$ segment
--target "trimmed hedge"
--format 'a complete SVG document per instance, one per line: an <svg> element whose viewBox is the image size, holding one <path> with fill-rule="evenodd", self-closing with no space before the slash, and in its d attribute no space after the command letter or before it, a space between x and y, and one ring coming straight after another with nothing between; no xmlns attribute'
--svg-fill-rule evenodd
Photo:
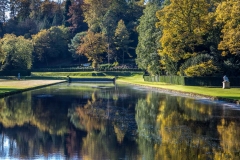
<svg viewBox="0 0 240 160"><path fill-rule="evenodd" d="M163 82L173 84L191 86L222 86L223 77L193 77L175 76L144 76L144 81L157 82ZM233 86L240 86L240 77L229 77L230 85Z"/></svg>

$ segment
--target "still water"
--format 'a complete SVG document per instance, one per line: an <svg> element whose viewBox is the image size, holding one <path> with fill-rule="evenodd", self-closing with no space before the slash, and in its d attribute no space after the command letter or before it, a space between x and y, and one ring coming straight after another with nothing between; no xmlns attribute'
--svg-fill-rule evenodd
<svg viewBox="0 0 240 160"><path fill-rule="evenodd" d="M76 160L162 160L209 160L240 159L240 107L211 101L204 99L196 99L167 94L155 90L122 84L101 83L103 84L73 83L69 84L64 83L7 97L0 99L0 159L27 159L36 160L40 159L59 160L63 159Z"/></svg>

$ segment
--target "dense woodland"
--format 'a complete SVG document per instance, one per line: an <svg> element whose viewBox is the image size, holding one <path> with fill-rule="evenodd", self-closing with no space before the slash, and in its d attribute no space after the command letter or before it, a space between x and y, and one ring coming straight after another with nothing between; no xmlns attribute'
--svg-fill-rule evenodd
<svg viewBox="0 0 240 160"><path fill-rule="evenodd" d="M137 0L60 0L56 1L44 0L0 0L0 50L1 70L28 69L44 66L51 66L55 64L68 61L79 65L88 61L91 62L93 68L97 69L100 64L110 64L113 66L136 63L139 68L145 70L152 75L170 75L193 76L212 76L226 74L230 76L238 76L240 72L240 0L234 0Z"/></svg>

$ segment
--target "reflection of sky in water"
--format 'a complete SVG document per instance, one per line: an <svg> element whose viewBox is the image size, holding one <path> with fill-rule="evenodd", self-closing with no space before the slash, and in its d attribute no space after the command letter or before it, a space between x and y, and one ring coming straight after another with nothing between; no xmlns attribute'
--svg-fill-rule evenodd
<svg viewBox="0 0 240 160"><path fill-rule="evenodd" d="M11 157L17 156L19 152L17 149L18 149L15 141L11 142L8 136L4 135L1 134L0 137L1 140L0 141L3 145L1 145L0 150L0 152L1 158L8 159L14 159ZM3 139L3 143L2 141ZM18 157L17 159L19 159ZM10 144L11 143L13 144Z"/></svg>
<svg viewBox="0 0 240 160"><path fill-rule="evenodd" d="M15 139L12 143L8 136L0 134L0 143L3 139L3 145L0 146L0 152L1 160L27 160L25 159L27 158L20 157L19 149L17 145ZM28 157L27 159L36 160L47 160L45 159L52 160L64 160L67 158L61 153L53 153L55 154L41 155L34 155L34 157ZM72 160L80 160L76 152L76 156L72 156L71 159ZM11 143L13 144L10 144Z"/></svg>
<svg viewBox="0 0 240 160"><path fill-rule="evenodd" d="M155 147L164 153L164 147L174 148L172 150L179 150L183 147L187 147L192 151L204 155L209 154L217 154L226 152L225 146L229 148L232 146L238 148L238 139L239 113L240 107L234 104L228 103L221 101L214 101L208 98L194 97L168 92L166 95L164 90L151 89L144 87L121 85L106 84L73 83L69 86L65 83L29 92L18 97L10 97L9 101L20 101L18 105L12 104L13 109L19 108L28 113L29 117L26 122L31 119L33 113L37 121L32 121L41 127L45 127L51 131L63 131L64 134L63 139L58 136L43 132L31 126L25 125L22 129L17 127L13 130L9 128L4 128L3 132L10 137L5 136L2 145L0 145L0 159L26 159L39 160L43 159L56 160L107 159L139 159L133 156L141 156L145 159L154 159ZM116 122L106 123L98 119L90 117L98 112L101 119L110 115ZM8 110L3 116L13 115L9 121L19 116L17 110ZM233 139L225 138L233 134L232 130L237 130ZM71 124L75 125L77 129L67 125L71 116ZM26 101L31 101L25 105L33 105L33 107L24 107ZM65 127L71 128L71 132L66 132ZM215 153L211 153L211 148L218 151ZM85 128L90 129L89 134L84 130ZM144 152L149 152L150 158L144 158L149 154ZM198 159L196 158L181 158L182 159ZM186 152L186 157L191 155ZM179 154L173 151L171 154ZM115 158L109 158L112 154ZM237 145L231 144L236 141ZM106 105L108 110L105 113ZM100 155L103 158L96 158ZM161 156L156 158L155 159L161 159ZM91 116L86 116L87 112ZM0 133L0 141L2 140ZM224 146L220 146L223 142ZM13 147L9 147L11 143ZM195 151L196 147L199 151ZM139 151L136 149L143 149ZM93 105L94 107L87 106Z"/></svg>

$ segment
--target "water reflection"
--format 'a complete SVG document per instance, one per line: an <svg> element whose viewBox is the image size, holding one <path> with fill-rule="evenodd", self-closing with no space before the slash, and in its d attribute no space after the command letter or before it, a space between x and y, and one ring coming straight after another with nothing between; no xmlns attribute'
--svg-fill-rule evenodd
<svg viewBox="0 0 240 160"><path fill-rule="evenodd" d="M229 107L224 106L224 104L165 94L144 88L134 87L121 84L86 84L73 83L69 84L61 84L37 90L22 93L0 99L0 159L82 159L86 160L105 159L143 159L145 160L162 159L240 159L239 150L240 152L240 125L239 110Z"/></svg>

